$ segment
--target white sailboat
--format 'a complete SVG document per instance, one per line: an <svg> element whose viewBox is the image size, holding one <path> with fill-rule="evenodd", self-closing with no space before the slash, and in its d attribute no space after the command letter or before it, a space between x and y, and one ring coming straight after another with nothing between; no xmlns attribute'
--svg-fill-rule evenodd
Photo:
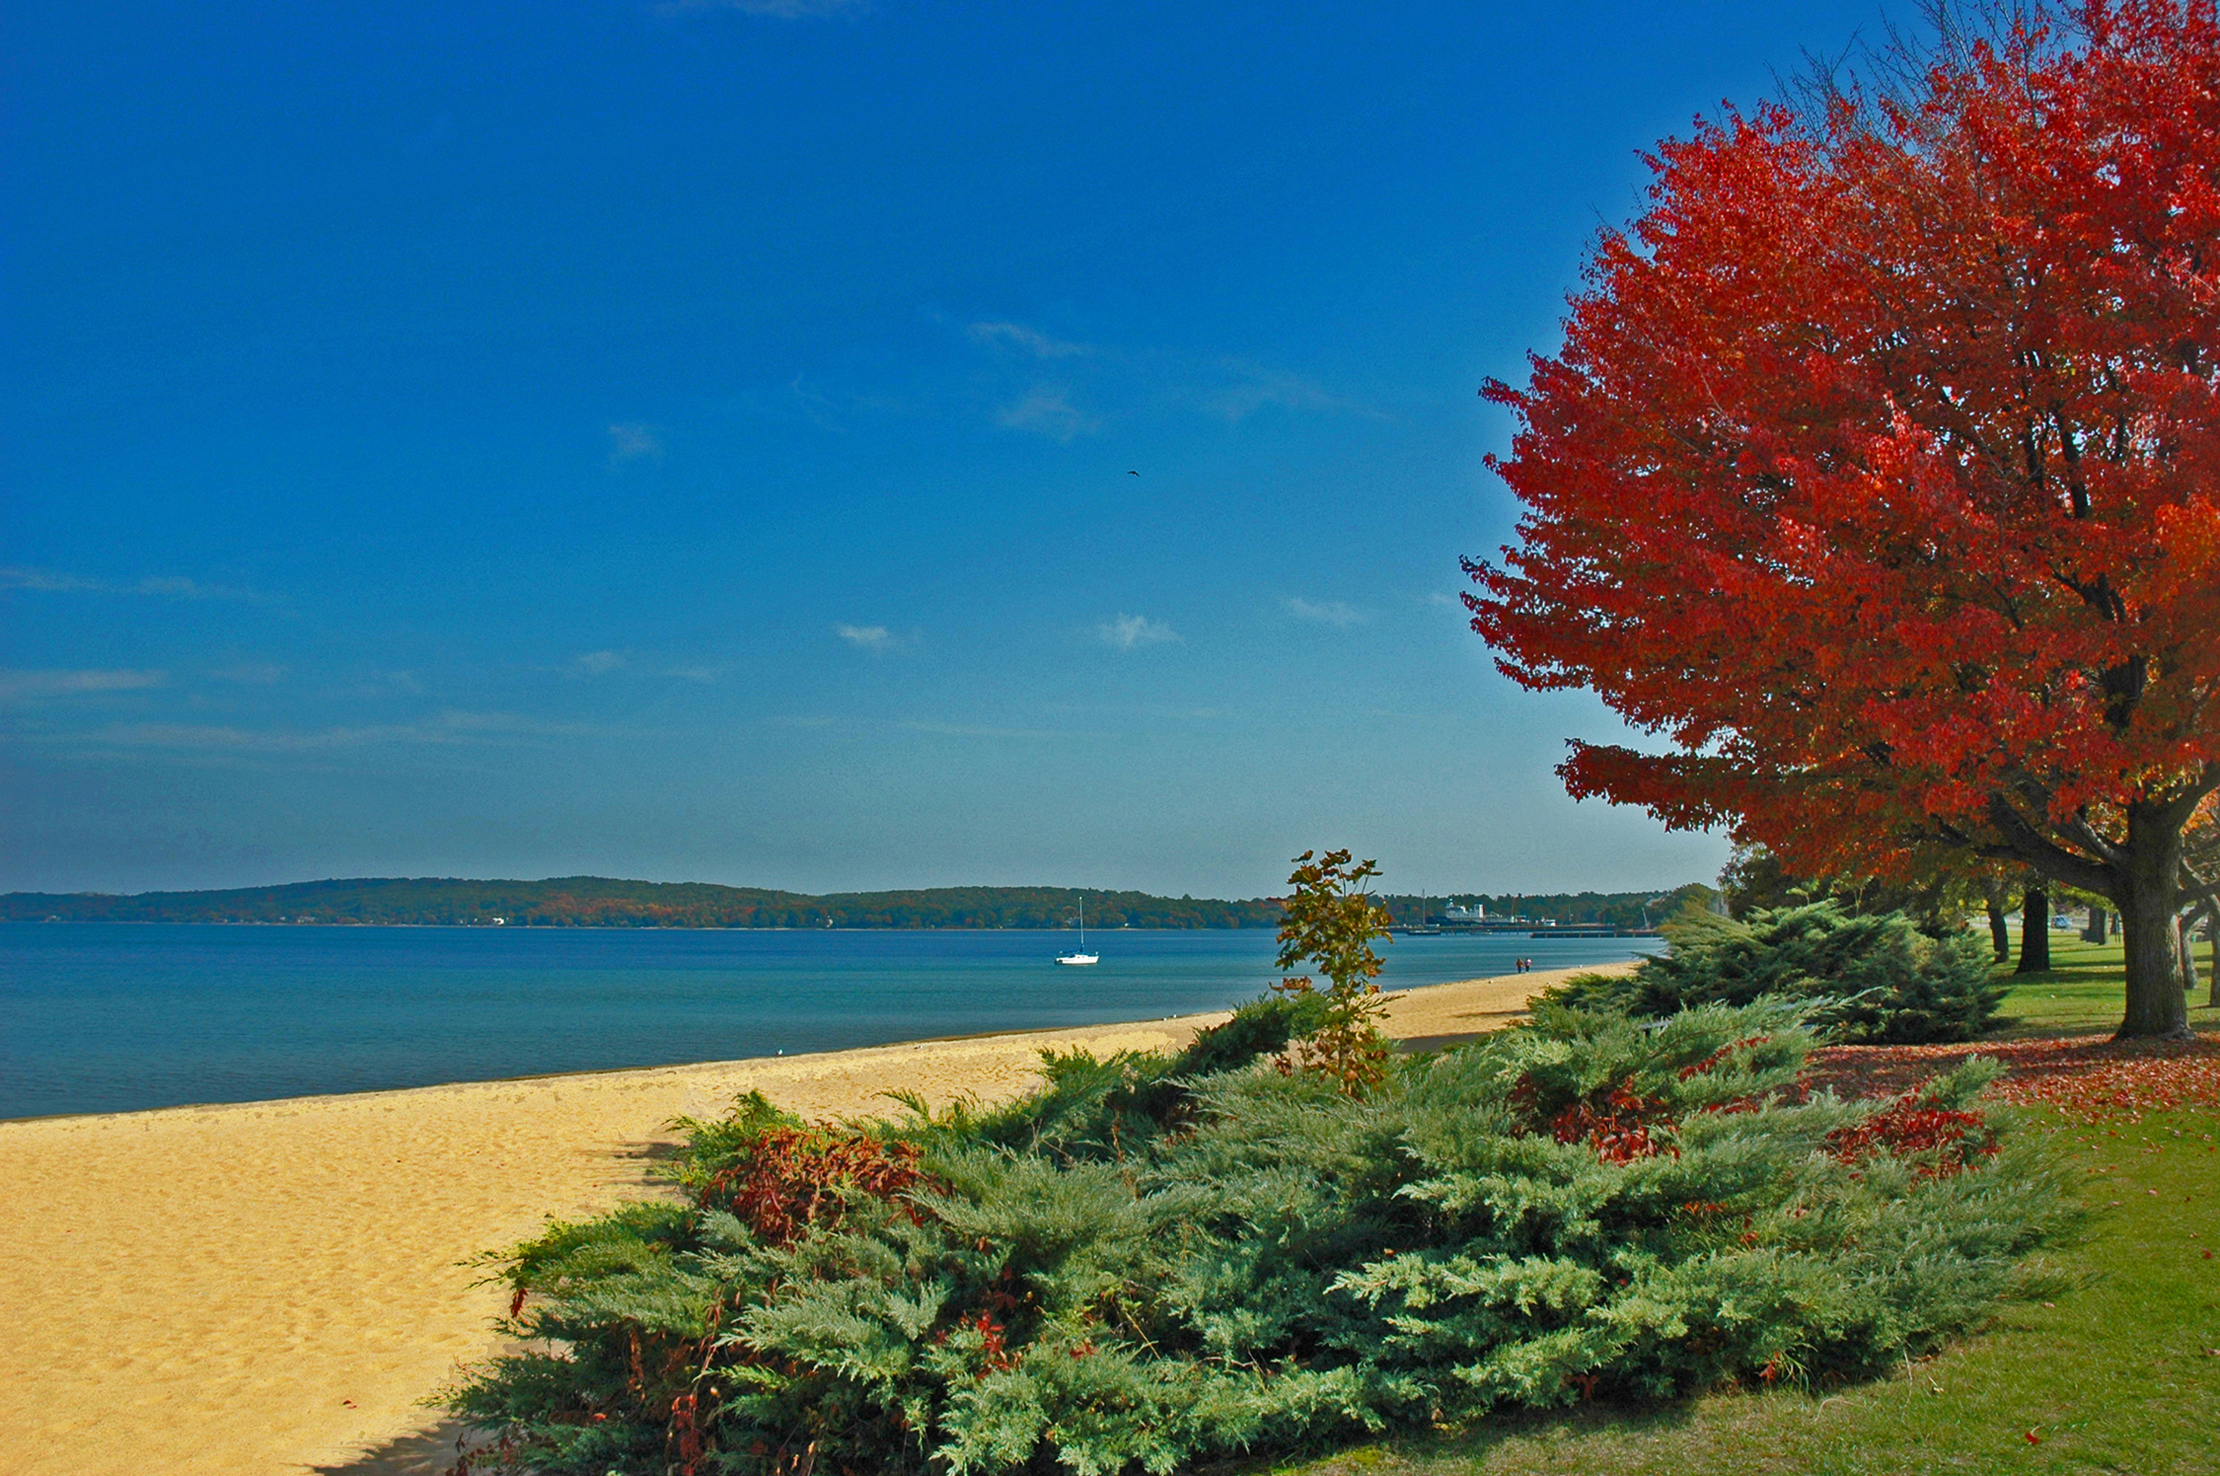
<svg viewBox="0 0 2220 1476"><path fill-rule="evenodd" d="M1099 954L1086 952L1084 932L1084 899L1083 894L1079 900L1078 925L1079 938L1078 945L1073 951L1059 955L1054 962L1061 966L1085 966L1099 964Z"/></svg>

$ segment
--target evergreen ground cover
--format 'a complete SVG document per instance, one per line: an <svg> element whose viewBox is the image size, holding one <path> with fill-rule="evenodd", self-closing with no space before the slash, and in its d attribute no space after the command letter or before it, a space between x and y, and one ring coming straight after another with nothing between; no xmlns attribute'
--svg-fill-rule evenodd
<svg viewBox="0 0 2220 1476"><path fill-rule="evenodd" d="M1670 948L1625 973L1577 975L1543 996L1560 1003L1621 1009L1637 1017L1663 1017L1702 1003L1745 1004L1762 996L1813 999L1813 1017L1835 1040L1859 1043L1912 1043L1974 1040L1992 1023L2004 988L1994 978L1990 943L1963 929L1940 937L1926 936L1905 913L1857 914L1829 900L1754 911L1740 919L1692 909L1664 925Z"/></svg>
<svg viewBox="0 0 2220 1476"><path fill-rule="evenodd" d="M1231 1455L1467 1421L1493 1431L1505 1411L1595 1404L1653 1408L1727 1385L1851 1389L1988 1321L2001 1298L2028 1291L2021 1260L2071 1217L2055 1156L1967 1110L1994 1070L1966 1063L1912 1096L1854 1103L1800 1085L1812 1038L1794 1002L1700 1006L1653 1027L1620 1016L1542 1008L1535 1023L1438 1056L1401 1061L1361 1096L1288 1064L1239 1064L1285 1047L1300 1001L1264 1002L1181 1057L1052 1058L1046 1088L1008 1108L854 1128L805 1127L756 1102L696 1130L679 1172L685 1203L637 1205L590 1223L558 1226L502 1260L522 1350L478 1373L451 1401L473 1423L501 1428L517 1465L550 1472L843 1472L1175 1469Z"/></svg>
<svg viewBox="0 0 2220 1476"><path fill-rule="evenodd" d="M1322 1459L1234 1467L1293 1476L1791 1476L1898 1476L1906 1472L2133 1473L2137 1476L2208 1476L2216 1465L2212 1412L2220 1406L2220 1170L2220 1017L2207 1006L2189 1010L2198 1045L2108 1049L2124 985L2120 947L2055 938L2052 971L2007 980L1999 1038L1978 1048L2022 1057L2019 1082L2056 1055L2026 1048L2060 1042L2109 1089L2126 1077L2144 1084L2137 1101L2176 1098L2173 1111L2105 1103L2074 1080L2025 1109L2024 1126L2062 1154L2091 1213L2082 1234L2047 1251L2037 1263L2054 1285L2035 1301L2006 1304L1993 1327L1871 1383L1833 1390L1735 1389L1650 1408L1605 1401L1556 1412L1506 1412L1464 1428L1365 1444ZM1879 1046L1827 1056L1865 1056L1865 1070L1885 1086L1910 1052Z"/></svg>

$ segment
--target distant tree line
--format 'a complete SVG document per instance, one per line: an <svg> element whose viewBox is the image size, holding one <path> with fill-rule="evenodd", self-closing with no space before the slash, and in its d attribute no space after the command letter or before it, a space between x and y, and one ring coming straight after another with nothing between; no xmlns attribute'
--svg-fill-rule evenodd
<svg viewBox="0 0 2220 1476"><path fill-rule="evenodd" d="M535 881L424 878L332 880L243 889L129 894L19 892L0 895L0 921L493 925L496 918L512 926L945 929L1053 929L1071 926L1083 896L1088 927L1177 929L1277 927L1284 916L1278 899L1229 900L1045 887L962 887L815 895L768 889L573 877ZM1707 905L1712 890L1693 882L1670 891L1434 895L1423 899L1425 912L1438 918L1446 906L1482 905L1490 917L1553 918L1562 923L1639 926L1671 916L1688 899ZM1399 925L1416 919L1422 906L1416 894L1379 897Z"/></svg>
<svg viewBox="0 0 2220 1476"><path fill-rule="evenodd" d="M1693 881L1671 889L1605 893L1593 891L1547 894L1461 894L1420 896L1413 894L1387 894L1378 899L1389 911L1397 925L1410 923L1423 911L1427 917L1442 919L1446 908L1482 906L1488 918L1552 919L1557 922L1633 928L1665 921L1688 904L1707 908L1717 893L1711 887Z"/></svg>
<svg viewBox="0 0 2220 1476"><path fill-rule="evenodd" d="M1043 887L974 887L817 895L700 883L661 883L574 877L536 881L440 879L335 880L220 891L154 892L130 895L21 893L0 895L0 919L133 922L490 925L624 927L1055 929L1071 925L1084 896L1088 926L1184 929L1278 926L1278 904L1260 899L1237 901Z"/></svg>

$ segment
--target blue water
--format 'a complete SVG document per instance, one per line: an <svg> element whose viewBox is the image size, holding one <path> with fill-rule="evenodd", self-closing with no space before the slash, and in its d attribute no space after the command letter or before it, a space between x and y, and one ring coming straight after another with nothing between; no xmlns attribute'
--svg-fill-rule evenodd
<svg viewBox="0 0 2220 1476"><path fill-rule="evenodd" d="M1261 994L1274 978L1271 931L1120 931L1089 936L1102 958L1094 969L1057 968L1050 960L1073 941L1068 933L1001 931L620 930L0 923L0 1118L130 1110L829 1050L929 1037L1143 1019L1226 1007ZM1394 939L1379 983L1392 989L1509 972L1517 955L1548 969L1623 959L1657 946L1649 941L1446 936Z"/></svg>

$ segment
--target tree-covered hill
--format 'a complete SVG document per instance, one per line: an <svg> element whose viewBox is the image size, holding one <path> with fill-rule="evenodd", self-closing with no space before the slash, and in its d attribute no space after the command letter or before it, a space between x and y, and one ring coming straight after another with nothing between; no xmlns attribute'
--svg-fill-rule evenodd
<svg viewBox="0 0 2220 1476"><path fill-rule="evenodd" d="M444 925L492 924L497 917L510 925L642 927L1058 928L1068 926L1084 894L1089 927L1212 928L1278 925L1279 909L1264 900L1232 901L1044 887L975 887L812 895L768 889L573 877L534 881L427 878L333 880L221 891L155 892L128 895L22 893L0 894L0 921L279 922Z"/></svg>
<svg viewBox="0 0 2220 1476"><path fill-rule="evenodd" d="M1068 928L1084 895L1088 927L1191 928L1277 927L1282 913L1274 899L1227 900L1047 887L957 887L819 895L702 883L661 883L590 877L530 881L434 878L329 880L244 889L129 894L0 893L0 921L68 921L434 925L493 925L633 927ZM1673 891L1557 896L1463 894L1429 899L1433 914L1449 903L1482 903L1491 916L1549 917L1566 922L1639 926L1645 900L1668 897L1648 910L1653 921L1671 915L1686 894L1710 892L1693 884ZM1418 898L1383 897L1399 921L1417 916Z"/></svg>

